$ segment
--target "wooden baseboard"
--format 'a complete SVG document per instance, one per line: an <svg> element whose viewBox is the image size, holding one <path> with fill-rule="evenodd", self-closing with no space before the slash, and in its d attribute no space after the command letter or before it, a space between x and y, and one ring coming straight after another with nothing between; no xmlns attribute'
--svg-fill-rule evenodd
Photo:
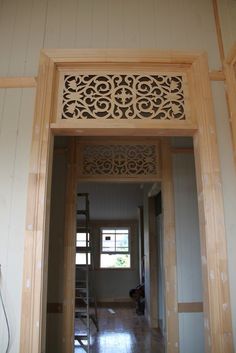
<svg viewBox="0 0 236 353"><path fill-rule="evenodd" d="M178 303L178 312L181 313L190 313L199 312L203 312L203 303L201 302L189 302L187 303Z"/></svg>

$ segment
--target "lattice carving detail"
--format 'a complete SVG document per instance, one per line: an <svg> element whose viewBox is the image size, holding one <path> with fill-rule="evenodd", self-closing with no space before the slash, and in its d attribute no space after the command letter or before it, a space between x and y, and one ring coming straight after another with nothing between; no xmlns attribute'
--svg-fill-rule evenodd
<svg viewBox="0 0 236 353"><path fill-rule="evenodd" d="M80 177L85 177L99 178L103 177L108 178L114 178L118 177L125 178L130 177L137 178L148 177L151 179L159 178L160 174L159 149L157 144L119 144L113 143L115 144L85 144L79 145L79 158L80 162L78 168Z"/></svg>
<svg viewBox="0 0 236 353"><path fill-rule="evenodd" d="M61 118L64 119L151 119L164 120L186 120L184 92L184 78L180 75L140 75L124 74L118 75L113 74L107 75L64 75L64 80Z"/></svg>

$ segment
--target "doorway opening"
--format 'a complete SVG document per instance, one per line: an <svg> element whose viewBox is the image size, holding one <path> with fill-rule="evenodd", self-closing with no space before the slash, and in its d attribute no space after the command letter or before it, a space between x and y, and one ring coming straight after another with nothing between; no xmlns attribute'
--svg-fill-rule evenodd
<svg viewBox="0 0 236 353"><path fill-rule="evenodd" d="M81 136L193 136L198 198L199 219L201 238L201 248L204 294L204 319L206 323L204 330L206 350L210 352L229 352L233 351L231 316L228 281L227 258L223 204L214 117L207 59L204 53L191 53L161 52L154 50L56 50L46 50L41 53L37 89L29 177L23 282L21 328L21 352L43 352L45 346L46 310L46 297L48 240L50 193L51 160L54 135ZM172 199L173 189L170 177L171 166L170 158L163 158L162 163L165 167L162 181L163 201L165 211L164 226L168 246L164 247L170 255L165 270L170 279L166 288L165 296L168 313L166 319L168 351L179 351L178 323L178 312L181 308L176 301L176 255L175 250L174 211ZM68 298L74 281L71 276L67 282L66 297L63 313L66 317L64 350L67 353L72 351L73 338L70 333L74 330L70 322L72 303ZM72 234L72 220L69 216L75 204L68 199L66 216L68 232ZM65 258L69 260L71 252L71 243L67 241ZM166 155L170 155L170 148L164 139L163 150ZM70 152L70 170L74 169L73 148ZM91 93L94 89L98 105L91 101ZM67 188L73 190L73 173ZM83 86L91 83L90 78L93 85L87 89ZM136 87L136 78L140 83ZM81 88L84 94L78 93Z"/></svg>
<svg viewBox="0 0 236 353"><path fill-rule="evenodd" d="M76 183L76 194L89 194L89 211L90 217L89 234L92 245L89 257L89 264L93 263L94 268L90 276L93 289L96 293L96 299L98 310L98 331L95 323L91 322L91 352L96 353L102 351L100 346L115 352L113 345L119 341L119 352L128 345L137 351L141 348L151 352L164 352L165 318L165 283L163 252L164 243L163 220L163 208L161 200L161 182L143 182L105 181L82 181L78 179ZM64 292L65 240L66 189L68 148L68 138L58 137L55 140L52 185L51 216L50 226L47 322L46 352L49 353L56 349L61 352L63 334L62 329ZM193 169L189 183L194 185L194 165L192 143L183 139L172 139L172 160L173 165L177 164L176 171L179 167L179 156L178 147L182 151L181 155L191 159L189 170ZM72 252L75 266L74 281L79 280L80 266L84 264L85 258L81 236L84 220L74 214L74 221L77 225L76 231L79 236ZM140 284L145 284L145 315L138 315L134 304L129 297L129 290ZM190 307L187 316L193 315L186 320L192 324L202 328L199 333L203 333L203 317L196 320ZM178 186L179 181L183 176L177 174L177 184L178 193L182 192L185 187L190 187L186 182L189 178L189 173L185 181ZM74 320L75 336L81 328L81 323L76 315L70 319ZM193 229L189 235L190 243L195 239L199 246L199 233ZM123 249L118 235L117 245L115 240L119 231L128 243L122 244L128 248ZM74 353L86 351L79 342L75 342ZM204 346L204 336L198 335L198 346L201 339L200 346ZM198 224L196 210L189 215ZM181 215L181 221L176 223L183 227L185 215ZM195 250L199 259L198 264L200 269L200 247ZM86 320L83 321L81 333L85 334ZM179 250L185 241L179 237ZM179 317L186 324L183 312ZM196 301L196 297L191 300L189 296L186 302ZM76 210L84 206L76 203ZM184 271L182 262L179 272ZM182 287L181 291L185 293L187 289ZM195 273L192 280L200 275ZM192 253L194 249L187 248ZM78 247L80 252L75 254ZM197 202L195 193L195 207ZM180 259L184 257L182 253Z"/></svg>

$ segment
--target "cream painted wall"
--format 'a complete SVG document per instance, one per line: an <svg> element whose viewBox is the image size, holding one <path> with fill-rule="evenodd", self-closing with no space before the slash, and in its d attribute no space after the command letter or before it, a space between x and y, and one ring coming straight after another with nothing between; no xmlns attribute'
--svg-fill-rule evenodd
<svg viewBox="0 0 236 353"><path fill-rule="evenodd" d="M187 303L196 302L202 302L202 280L201 265L200 242L198 219L198 209L194 158L193 154L182 154L178 153L173 155L173 173L174 189L175 211L176 237L177 265L178 302L183 302ZM179 313L179 326L180 348L180 353L204 353L205 349L204 342L204 322L202 313Z"/></svg>
<svg viewBox="0 0 236 353"><path fill-rule="evenodd" d="M11 352L18 352L19 344L22 278L23 262L24 232L27 185L27 173L29 162L30 140L31 136L34 99L35 93L34 89L16 89L6 90L0 89L0 163L1 167L0 172L0 256L1 272L0 285L9 319L12 340L11 343ZM6 327L1 304L0 306L0 351L4 351L6 344Z"/></svg>
<svg viewBox="0 0 236 353"><path fill-rule="evenodd" d="M54 0L1 0L0 5L0 47L3 54L0 63L0 76L6 76L37 75L39 53L41 48L109 48L113 47L124 48L157 48L161 50L204 50L208 52L211 69L217 69L220 65L211 0L200 0L196 1L182 0L169 1L155 0L68 0L64 1Z"/></svg>
<svg viewBox="0 0 236 353"><path fill-rule="evenodd" d="M122 300L129 300L129 290L136 287L139 283L138 250L138 206L142 205L142 190L139 183L82 183L78 183L78 192L89 192L90 210L90 217L91 221L97 220L96 225L92 224L91 229L93 240L95 275L94 279L97 297L98 301ZM99 269L100 257L100 227L105 226L107 221L122 221L124 226L128 226L124 222L128 220L132 220L136 221L136 226L134 226L131 236L132 262L130 270L123 270Z"/></svg>
<svg viewBox="0 0 236 353"><path fill-rule="evenodd" d="M219 8L222 33L222 34L224 45L225 54L227 57L227 55L234 44L236 44L236 1L234 0L218 0L218 4Z"/></svg>
<svg viewBox="0 0 236 353"><path fill-rule="evenodd" d="M92 48L109 47L132 48L151 48L179 50L207 50L211 69L218 69L220 65L211 0L200 0L196 1L182 0L163 1L159 0L45 0L0 0L0 46L1 50L0 69L0 76L37 75L40 48ZM1 285L9 314L12 331L12 344L11 353L18 353L19 339L21 293L22 286L23 241L26 197L27 173L33 115L34 89L0 90L0 158L1 162L0 183L0 204L1 210L0 235L0 262L2 266L2 274ZM234 260L233 250L234 240L234 226L233 211L236 207L234 193L229 190L234 185L235 177L232 161L229 157L231 153L229 134L225 135L228 130L227 113L224 107L224 112L218 119L221 163L224 167L223 172L223 183L226 217L227 234L229 241L230 271L233 272ZM223 35L226 51L235 40L235 0L219 0L221 14ZM231 290L234 324L236 321L236 305L234 284L231 283ZM222 93L216 97L217 113L225 106L224 94ZM0 342L4 344L5 336L4 322L0 319Z"/></svg>

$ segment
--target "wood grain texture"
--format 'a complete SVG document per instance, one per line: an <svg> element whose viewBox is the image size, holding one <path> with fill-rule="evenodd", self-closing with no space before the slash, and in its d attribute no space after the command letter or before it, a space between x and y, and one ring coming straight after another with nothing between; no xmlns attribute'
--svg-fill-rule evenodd
<svg viewBox="0 0 236 353"><path fill-rule="evenodd" d="M225 57L223 40L222 37L221 24L220 20L218 4L218 0L212 0L212 4L214 13L215 22L217 37L217 39L219 50L222 66L223 66L224 61Z"/></svg>
<svg viewBox="0 0 236 353"><path fill-rule="evenodd" d="M50 172L51 168L50 159L50 155L52 154L51 133L48 128L49 124L49 120L53 67L47 57L42 54L40 62L40 71L36 97L35 116L33 131L33 137L31 147L31 155L29 176L27 210L25 241L24 272L23 279L22 304L20 353L41 352L45 334L45 325L44 325L46 313L46 302L45 298L46 294L42 289L46 290L45 284L46 276L42 277L42 271L47 253L49 208L50 202L50 195L48 187L50 187Z"/></svg>
<svg viewBox="0 0 236 353"><path fill-rule="evenodd" d="M233 152L235 164L236 167L236 98L235 100L236 94L236 45L234 45L229 54L227 58L224 66L226 78L226 94L229 112L229 121L231 129L232 138L233 146Z"/></svg>
<svg viewBox="0 0 236 353"><path fill-rule="evenodd" d="M157 271L158 267L157 266L157 252L156 229L156 224L155 205L155 201L154 197L148 197L148 226L149 248L149 260L150 282L150 326L154 328L158 328L158 285L157 280L158 276Z"/></svg>
<svg viewBox="0 0 236 353"><path fill-rule="evenodd" d="M223 353L233 353L232 330L231 315L229 293L227 261L226 240L224 222L224 216L220 170L217 147L215 123L213 113L211 92L209 82L206 78L208 69L207 60L205 56L201 56L194 64L194 72L201 72L201 77L195 77L195 88L196 92L202 92L201 98L197 93L195 96L195 103L198 108L198 115L199 131L194 137L194 147L196 168L199 212L201 240L202 270L203 275L204 295L205 336L206 352Z"/></svg>
<svg viewBox="0 0 236 353"><path fill-rule="evenodd" d="M112 126L105 124L100 130L100 135L106 135L109 130L111 136L132 132L130 134L147 134L183 134L190 135L195 133L194 144L198 184L200 223L201 227L204 289L205 293L204 302L204 307L206 322L206 331L207 353L233 353L228 280L226 245L223 217L223 207L219 174L219 164L216 143L214 121L212 112L207 61L205 55L181 54L174 52L142 51L106 50L94 51L82 50L80 55L80 51L50 50L42 54L38 91L36 105L36 128L33 140L27 224L25 267L23 298L22 327L22 336L21 352L28 353L34 352L39 353L42 347L42 337L41 333L44 313L43 299L41 295L44 287L42 269L38 267L38 263L43 263L46 252L47 234L47 223L45 203L39 200L46 200L48 180L50 165L50 113L53 105L52 100L52 91L55 65L62 66L79 61L98 62L117 62L118 67L120 62L148 62L163 63L175 66L181 65L183 70L188 70L188 77L190 86L191 108L191 113L198 126L198 130L191 124L180 124L177 129L171 121L169 131L166 125L150 126L146 130L145 125L139 127L138 133L135 125L126 126L125 121L122 126ZM176 261L174 237L174 216L172 202L172 182L170 178L171 168L167 158L163 158L163 165L167 170L167 183L162 185L166 190L166 203L169 207L165 229L171 240L166 243L164 252L173 256L167 256L166 277L172 279L171 283L167 283L167 296L170 284L171 291L167 300L170 309L169 313L172 318L169 322L168 335L168 341L173 352L178 352L178 330L176 292ZM76 125L70 126L71 134L87 134ZM168 156L171 152L164 143L164 149ZM62 127L57 127L60 133L66 132ZM96 126L92 130L96 135ZM31 279L35 285L31 288ZM38 195L32 199L31 195Z"/></svg>
<svg viewBox="0 0 236 353"><path fill-rule="evenodd" d="M65 353L72 352L74 344L74 331L75 293L75 265L76 243L76 211L77 189L76 166L76 143L75 138L72 138L69 143L68 158L67 170L66 193L65 218L64 243L64 258L63 303L63 321L61 334L63 347L61 352Z"/></svg>
<svg viewBox="0 0 236 353"><path fill-rule="evenodd" d="M0 77L0 88L27 88L36 87L36 77Z"/></svg>
<svg viewBox="0 0 236 353"><path fill-rule="evenodd" d="M174 198L174 194L172 170L171 150L170 143L167 139L163 139L161 149L162 147L162 189L163 211L163 222L164 244L164 254L163 256L164 260L165 282L165 309L167 314L166 317L166 335L167 353L179 353L179 329L177 303L177 285L176 252L175 219Z"/></svg>

